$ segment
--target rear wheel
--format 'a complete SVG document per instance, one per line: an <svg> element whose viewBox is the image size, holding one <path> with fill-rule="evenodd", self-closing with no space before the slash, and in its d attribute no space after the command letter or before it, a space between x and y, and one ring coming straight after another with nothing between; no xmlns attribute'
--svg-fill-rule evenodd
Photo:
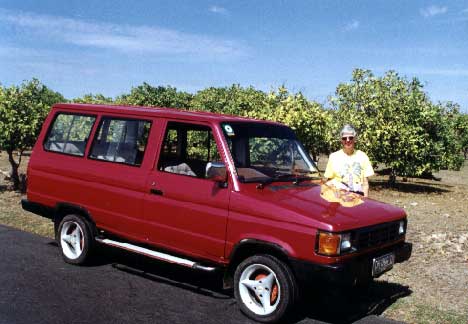
<svg viewBox="0 0 468 324"><path fill-rule="evenodd" d="M90 226L87 221L78 215L68 215L63 218L58 227L57 234L58 240L64 260L68 263L73 264L84 264L89 258L94 239L92 236Z"/></svg>
<svg viewBox="0 0 468 324"><path fill-rule="evenodd" d="M274 257L269 255L256 255L246 259L237 267L234 278L235 282L234 292L241 311L249 317L257 321L270 323L277 322L286 317L296 300L297 290L295 279L289 267L281 261Z"/></svg>

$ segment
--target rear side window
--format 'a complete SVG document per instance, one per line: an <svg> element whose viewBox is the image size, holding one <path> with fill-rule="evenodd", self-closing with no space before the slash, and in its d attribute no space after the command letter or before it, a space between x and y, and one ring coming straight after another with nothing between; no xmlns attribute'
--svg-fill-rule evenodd
<svg viewBox="0 0 468 324"><path fill-rule="evenodd" d="M46 140L44 144L44 150L55 152L78 156L84 156L87 142L96 118L95 116L90 116L61 113L57 115L49 132Z"/></svg>
<svg viewBox="0 0 468 324"><path fill-rule="evenodd" d="M143 120L123 119L104 117L102 119L94 140L89 157L94 159L137 166L141 165L148 140L151 122Z"/></svg>

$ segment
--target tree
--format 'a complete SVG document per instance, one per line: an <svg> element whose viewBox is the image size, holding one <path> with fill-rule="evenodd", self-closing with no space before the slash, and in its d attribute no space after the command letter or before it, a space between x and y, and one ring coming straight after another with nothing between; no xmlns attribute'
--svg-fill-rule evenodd
<svg viewBox="0 0 468 324"><path fill-rule="evenodd" d="M456 130L458 140L465 159L467 159L468 157L468 114L464 113L465 114L459 114L455 122L455 132Z"/></svg>
<svg viewBox="0 0 468 324"><path fill-rule="evenodd" d="M319 155L330 153L332 139L333 121L333 116L331 111L325 110L323 106L316 102L310 101L301 93L291 93L284 87L280 87L277 92L271 92L268 97L268 102L269 108L265 109L268 113L265 117L265 119L281 122L291 127L312 156L314 161L318 161Z"/></svg>
<svg viewBox="0 0 468 324"><path fill-rule="evenodd" d="M33 146L39 134L44 120L47 115L52 104L65 101L65 98L60 94L50 90L36 79L32 79L31 81L25 82L18 86L12 86L8 88L0 87L0 149L5 150L8 155L9 162L11 166L11 178L15 191L20 188L20 179L18 171L24 151ZM13 152L18 151L18 157L16 160Z"/></svg>
<svg viewBox="0 0 468 324"><path fill-rule="evenodd" d="M246 116L257 111L263 111L266 107L266 94L263 92L252 87L244 88L237 84L234 84L229 87L218 87L220 88L211 87L200 91L196 93L191 102L191 109L220 113L242 116Z"/></svg>
<svg viewBox="0 0 468 324"><path fill-rule="evenodd" d="M105 97L104 95L100 94L87 94L80 98L76 98L72 100L71 101L75 103L79 103L96 104L111 104L115 101L110 97Z"/></svg>
<svg viewBox="0 0 468 324"><path fill-rule="evenodd" d="M175 88L170 86L162 86L154 87L145 82L140 86L132 88L130 94L124 94L116 98L116 103L121 104L133 105L148 106L170 107L175 108L183 108L188 109L192 98L192 95L186 92L179 91Z"/></svg>
<svg viewBox="0 0 468 324"><path fill-rule="evenodd" d="M332 122L332 112L324 109L321 105L315 102L308 101L302 93L292 94L285 87L281 87L276 91L266 93L251 87L244 88L239 85L235 84L229 87L216 88L212 87L198 92L194 97L191 103L191 109L222 113L254 118L275 121L283 123L294 129L298 137L316 160L321 153L329 153L330 149Z"/></svg>
<svg viewBox="0 0 468 324"><path fill-rule="evenodd" d="M372 161L385 164L391 171L390 182L394 183L397 175L408 176L423 176L446 167L455 168L460 166L459 152L455 142L454 133L451 129L454 120L451 116L457 113L453 109L433 104L423 90L423 86L418 79L408 80L399 76L395 71L388 71L383 77L375 77L370 70L355 69L353 73L353 77L350 83L338 85L335 96L332 100L336 113L338 124L351 123L360 131L358 146L367 152Z"/></svg>

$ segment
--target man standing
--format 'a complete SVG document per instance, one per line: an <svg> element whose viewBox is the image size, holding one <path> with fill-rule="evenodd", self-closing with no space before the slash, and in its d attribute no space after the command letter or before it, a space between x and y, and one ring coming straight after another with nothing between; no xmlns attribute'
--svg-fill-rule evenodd
<svg viewBox="0 0 468 324"><path fill-rule="evenodd" d="M363 152L354 148L357 134L354 128L350 125L345 125L340 133L342 145L342 149L331 154L330 155L324 176L341 185L350 191L358 193L368 198L369 190L368 177L374 175L374 171L367 155Z"/></svg>

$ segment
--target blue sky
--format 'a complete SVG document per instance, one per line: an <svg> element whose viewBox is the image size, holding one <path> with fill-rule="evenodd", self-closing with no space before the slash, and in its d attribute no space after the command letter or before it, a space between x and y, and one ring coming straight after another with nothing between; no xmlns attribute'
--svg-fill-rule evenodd
<svg viewBox="0 0 468 324"><path fill-rule="evenodd" d="M463 111L468 112L468 1L411 1L403 0L343 1L321 0L286 1L262 0L238 1L197 1L43 0L0 0L0 82L6 86L36 77L51 88L70 98L81 96L87 93L102 93L108 96L119 95L144 82L156 85L169 85L191 92L211 86L224 86L236 83L268 91L283 84L292 91L301 91L309 98L323 103L333 94L338 83L350 81L353 68L368 68L378 75L392 69L409 78L418 77L433 101L454 101L462 105Z"/></svg>

